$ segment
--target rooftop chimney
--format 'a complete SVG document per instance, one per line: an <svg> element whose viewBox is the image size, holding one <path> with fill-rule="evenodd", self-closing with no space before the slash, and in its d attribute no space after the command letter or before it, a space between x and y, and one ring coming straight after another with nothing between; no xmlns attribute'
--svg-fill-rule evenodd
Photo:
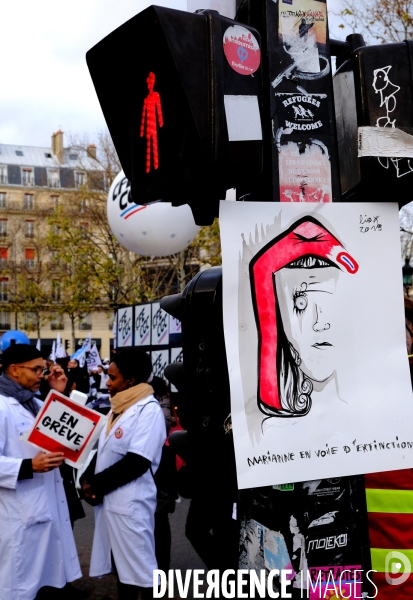
<svg viewBox="0 0 413 600"><path fill-rule="evenodd" d="M63 136L63 132L60 130L56 131L58 132L52 134L52 150L53 154L55 154L57 158L59 163L62 164L64 163L64 159Z"/></svg>
<svg viewBox="0 0 413 600"><path fill-rule="evenodd" d="M96 145L94 144L90 144L87 149L87 152L88 156L96 160L97 158L97 152Z"/></svg>

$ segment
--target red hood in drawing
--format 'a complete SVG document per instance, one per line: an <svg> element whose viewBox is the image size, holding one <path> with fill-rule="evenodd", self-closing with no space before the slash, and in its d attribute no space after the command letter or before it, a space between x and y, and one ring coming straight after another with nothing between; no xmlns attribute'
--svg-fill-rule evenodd
<svg viewBox="0 0 413 600"><path fill-rule="evenodd" d="M297 412L288 409L283 405L280 390L280 366L277 362L277 346L279 339L277 312L280 319L277 307L277 298L274 278L274 274L295 261L308 257L315 257L328 262L343 271L354 274L358 271L359 266L352 256L348 254L339 240L333 235L314 217L306 216L297 221L286 231L268 243L250 262L250 278L255 316L258 333L258 403L261 410L267 414L290 417L308 414L311 402L307 403L307 407Z"/></svg>

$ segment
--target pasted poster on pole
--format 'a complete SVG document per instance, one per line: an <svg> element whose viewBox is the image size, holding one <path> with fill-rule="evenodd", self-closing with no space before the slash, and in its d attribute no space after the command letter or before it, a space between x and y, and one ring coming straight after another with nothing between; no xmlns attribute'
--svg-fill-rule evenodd
<svg viewBox="0 0 413 600"><path fill-rule="evenodd" d="M152 305L152 346L165 345L169 345L169 314L162 310L159 302L153 302Z"/></svg>
<svg viewBox="0 0 413 600"><path fill-rule="evenodd" d="M151 343L151 304L149 303L147 304L135 305L134 314L134 327L135 331L134 340L134 346L149 346Z"/></svg>
<svg viewBox="0 0 413 600"><path fill-rule="evenodd" d="M63 452L65 456L65 463L78 469L83 464L98 438L102 428L107 420L105 416L75 402L58 392L52 390L48 395L31 429L28 434L27 441L33 445L48 452Z"/></svg>
<svg viewBox="0 0 413 600"><path fill-rule="evenodd" d="M129 307L119 308L117 314L117 348L121 348L125 347L132 346L133 324L133 306L127 306Z"/></svg>
<svg viewBox="0 0 413 600"><path fill-rule="evenodd" d="M398 208L395 203L326 204L238 203L222 202L220 223L223 258L223 294L224 328L231 388L232 418L239 488L247 488L413 467L413 399L406 351L399 232Z"/></svg>

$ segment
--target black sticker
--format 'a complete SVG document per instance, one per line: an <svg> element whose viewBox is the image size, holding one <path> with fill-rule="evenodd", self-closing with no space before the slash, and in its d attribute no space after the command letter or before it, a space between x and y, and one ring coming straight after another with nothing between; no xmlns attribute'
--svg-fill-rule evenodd
<svg viewBox="0 0 413 600"><path fill-rule="evenodd" d="M324 94L313 94L281 93L276 95L278 123L278 127L300 133L328 133L330 126L327 107L327 96Z"/></svg>

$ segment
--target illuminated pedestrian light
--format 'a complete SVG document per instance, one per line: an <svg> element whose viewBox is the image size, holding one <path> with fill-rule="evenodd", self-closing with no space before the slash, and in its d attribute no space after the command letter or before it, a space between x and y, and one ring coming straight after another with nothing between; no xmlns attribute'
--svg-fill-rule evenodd
<svg viewBox="0 0 413 600"><path fill-rule="evenodd" d="M146 80L149 92L144 101L142 115L140 133L140 137L145 136L145 125L146 127L146 174L151 170L151 148L153 153L153 165L154 169L158 169L159 162L158 155L157 121L159 122L159 127L163 127L163 118L160 97L159 93L153 90L155 82L155 74L151 71Z"/></svg>

